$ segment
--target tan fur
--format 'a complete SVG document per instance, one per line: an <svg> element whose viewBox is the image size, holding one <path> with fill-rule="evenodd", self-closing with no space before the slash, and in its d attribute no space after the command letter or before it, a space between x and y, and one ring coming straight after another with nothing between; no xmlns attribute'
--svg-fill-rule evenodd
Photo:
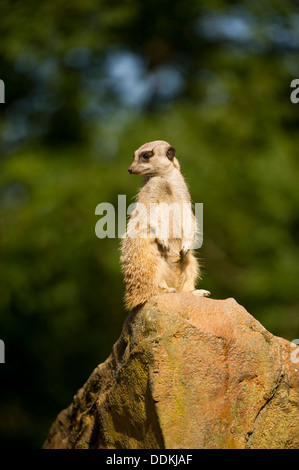
<svg viewBox="0 0 299 470"><path fill-rule="evenodd" d="M199 276L199 266L191 247L195 235L196 225L192 209L190 215L194 228L191 238L186 238L180 219L171 214L169 237L162 238L158 230L159 226L148 217L150 204L157 204L158 211L164 218L163 203L170 204L177 203L181 208L184 203L190 203L190 197L188 189L180 170L180 166L175 154L174 148L164 141L153 141L145 144L135 151L134 160L129 169L131 173L144 176L144 184L137 197L137 204L142 203L146 209L146 213L139 210L138 205L131 215L128 225L126 234L122 241L121 248L121 259L126 287L125 302L128 309L134 308L144 303L153 296L168 292L194 292L200 295L209 295L207 291L195 291L196 280ZM132 238L133 228L138 229L138 237ZM181 236L173 237L173 229ZM150 237L151 232L154 236Z"/></svg>

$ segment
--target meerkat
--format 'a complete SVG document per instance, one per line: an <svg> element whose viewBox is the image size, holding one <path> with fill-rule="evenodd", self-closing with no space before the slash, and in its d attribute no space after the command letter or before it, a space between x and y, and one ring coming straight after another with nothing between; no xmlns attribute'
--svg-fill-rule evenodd
<svg viewBox="0 0 299 470"><path fill-rule="evenodd" d="M157 140L143 145L134 152L134 160L128 170L130 174L143 175L144 183L137 197L137 204L129 219L126 232L121 243L121 260L126 288L125 299L126 307L130 310L143 304L153 296L173 292L192 292L197 295L204 296L211 295L207 290L196 290L195 286L200 274L199 264L192 249L196 233L196 221L192 209L190 195L181 171L174 147L164 141ZM185 211L189 211L188 215L190 222L187 234L181 216ZM165 234L161 228L162 221L169 223L169 231ZM166 212L169 207L177 209Z"/></svg>

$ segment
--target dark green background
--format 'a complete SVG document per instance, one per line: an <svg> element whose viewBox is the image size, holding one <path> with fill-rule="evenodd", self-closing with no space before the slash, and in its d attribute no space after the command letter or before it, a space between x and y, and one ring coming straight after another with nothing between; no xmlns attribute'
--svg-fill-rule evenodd
<svg viewBox="0 0 299 470"><path fill-rule="evenodd" d="M117 205L118 194L127 194L127 204L131 203L142 180L127 173L134 150L146 141L158 139L167 140L175 147L194 202L202 202L204 209L204 242L199 254L202 260L204 277L200 286L211 291L214 299L234 297L272 333L292 340L299 337L298 312L299 247L298 133L299 106L290 102L290 82L299 76L299 10L297 2L254 0L240 2L228 1L163 0L157 1L52 0L48 2L6 0L0 4L0 77L6 84L6 103L0 106L0 338L6 342L6 364L0 364L1 395L0 410L0 446L40 448L57 413L71 402L73 396L95 367L107 357L120 333L126 314L123 305L124 288L120 268L118 239L99 239L95 236L96 206L103 201Z"/></svg>

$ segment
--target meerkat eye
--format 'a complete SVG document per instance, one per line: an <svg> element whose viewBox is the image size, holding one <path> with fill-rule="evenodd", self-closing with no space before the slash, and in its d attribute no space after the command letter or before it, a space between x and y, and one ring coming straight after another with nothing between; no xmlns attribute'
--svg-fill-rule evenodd
<svg viewBox="0 0 299 470"><path fill-rule="evenodd" d="M149 159L153 154L153 152L144 152L141 156L141 161L148 161Z"/></svg>

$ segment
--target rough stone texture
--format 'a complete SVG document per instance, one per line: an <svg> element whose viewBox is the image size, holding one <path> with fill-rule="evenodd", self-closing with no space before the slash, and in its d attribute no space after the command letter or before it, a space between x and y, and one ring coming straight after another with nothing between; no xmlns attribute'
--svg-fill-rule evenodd
<svg viewBox="0 0 299 470"><path fill-rule="evenodd" d="M197 297L188 293L154 296L140 311L131 313L126 320L120 337L107 360L96 368L86 383L75 396L72 404L59 414L51 429L43 448L124 448L128 449L239 448L299 448L299 442L299 364L292 363L291 354L294 350L289 342L270 333L241 306L234 299L218 300Z"/></svg>

